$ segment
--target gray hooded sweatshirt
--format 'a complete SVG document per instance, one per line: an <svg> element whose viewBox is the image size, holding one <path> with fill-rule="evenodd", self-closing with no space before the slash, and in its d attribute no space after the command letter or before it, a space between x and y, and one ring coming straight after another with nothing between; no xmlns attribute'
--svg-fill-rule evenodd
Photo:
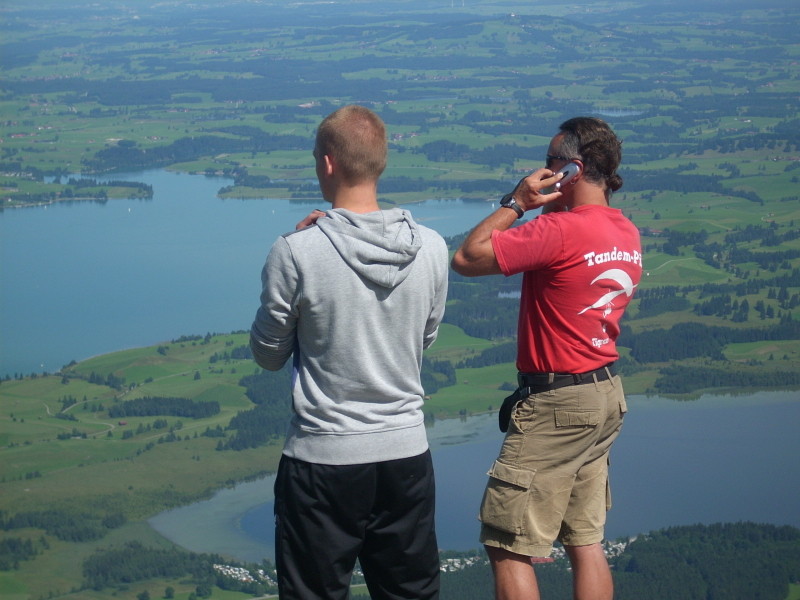
<svg viewBox="0 0 800 600"><path fill-rule="evenodd" d="M261 304L251 330L251 346L256 362L265 369L279 370L293 354L292 398L294 411L283 452L288 456L313 463L339 465L386 461L419 455L428 449L422 409L423 397L420 374L423 350L434 342L444 311L447 289L448 251L443 239L435 231L415 223L408 211L396 208L363 214L333 208L313 226L281 236L272 247L262 273Z"/></svg>

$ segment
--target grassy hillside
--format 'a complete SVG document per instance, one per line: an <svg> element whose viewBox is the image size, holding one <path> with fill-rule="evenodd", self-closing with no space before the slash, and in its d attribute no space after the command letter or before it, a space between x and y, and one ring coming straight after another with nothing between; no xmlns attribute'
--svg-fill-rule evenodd
<svg viewBox="0 0 800 600"><path fill-rule="evenodd" d="M203 435L219 426L224 429L235 414L252 406L238 382L242 377L260 370L251 360L213 359L247 343L247 335L241 333L177 341L100 356L73 365L60 374L0 382L0 440L2 444L0 513L6 516L39 511L57 511L67 519L122 512L127 523L109 530L101 539L78 542L63 541L39 528L10 529L4 536L48 541L34 560L19 562L17 569L0 574L0 590L4 597L35 598L79 586L82 562L99 548L119 546L132 539L154 546L171 546L142 522L157 512L205 498L220 488L276 469L282 441L248 451L217 451L218 438ZM109 418L108 410L128 400L146 397L185 397L200 402L217 401L221 412L211 417L196 420L176 417L141 417ZM472 404L485 411L485 392L497 387L497 379L488 371L463 380L470 393L436 395L428 401L428 411L453 415ZM455 361L492 344L485 340L470 338L454 327L443 325L435 356ZM107 598L105 593L82 591L80 598ZM163 584L191 591L193 586L168 581ZM87 381L99 379L110 380L113 386ZM153 423L163 419L167 425L157 429ZM48 578L35 577L38 572L48 572Z"/></svg>

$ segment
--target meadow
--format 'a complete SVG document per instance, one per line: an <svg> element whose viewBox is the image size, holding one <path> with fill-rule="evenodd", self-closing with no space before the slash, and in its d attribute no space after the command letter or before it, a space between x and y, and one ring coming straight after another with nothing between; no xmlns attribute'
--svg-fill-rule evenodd
<svg viewBox="0 0 800 600"><path fill-rule="evenodd" d="M144 519L166 509L209 497L217 489L276 470L281 441L242 451L217 451L218 437L207 437L204 433L219 427L226 429L233 415L252 406L238 380L258 369L252 360L225 359L212 362L212 358L247 343L247 334L238 333L165 343L156 346L112 353L75 364L62 374L3 381L0 385L0 430L3 456L2 477L2 516L20 512L55 511L78 521L87 514L124 513L126 522L100 539L77 542L62 541L33 528L8 530L5 535L37 541L47 537L47 546L35 560L21 561L13 572L0 573L0 589L5 597L36 598L51 592L64 593L78 585L83 561L100 549L117 546L133 539L159 548L171 545L144 524ZM108 418L108 409L130 399L150 396L188 398L199 402L218 401L222 410L216 415L198 420L175 417L127 417L123 420ZM497 390L488 372L468 383L471 393L452 400L430 401L428 410L441 418L455 415L467 406L480 406L480 388ZM442 336L437 343L437 356L453 360L490 344L487 340L470 339L454 327L443 326ZM111 373L125 383L116 388L87 381L99 373ZM176 581L159 582L190 593L195 588ZM109 596L83 589L79 597L96 598ZM152 426L157 419L165 419L167 426L157 429ZM65 407L65 398L74 398L76 402ZM42 571L49 574L43 579L35 576Z"/></svg>

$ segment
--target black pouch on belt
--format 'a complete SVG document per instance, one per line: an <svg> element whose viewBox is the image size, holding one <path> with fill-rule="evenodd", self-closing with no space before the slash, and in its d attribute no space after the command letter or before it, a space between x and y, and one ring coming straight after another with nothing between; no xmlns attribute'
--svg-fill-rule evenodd
<svg viewBox="0 0 800 600"><path fill-rule="evenodd" d="M512 413L517 403L521 400L520 389L517 389L513 394L504 399L498 415L500 431L504 433L507 432Z"/></svg>

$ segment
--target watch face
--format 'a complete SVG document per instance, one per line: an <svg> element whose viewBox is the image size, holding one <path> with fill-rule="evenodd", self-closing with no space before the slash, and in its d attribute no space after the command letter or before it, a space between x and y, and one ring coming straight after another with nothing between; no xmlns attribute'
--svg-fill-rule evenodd
<svg viewBox="0 0 800 600"><path fill-rule="evenodd" d="M513 196L513 193L509 193L502 197L499 204L503 207L512 209L517 213L517 218L521 218L525 211L516 201Z"/></svg>

